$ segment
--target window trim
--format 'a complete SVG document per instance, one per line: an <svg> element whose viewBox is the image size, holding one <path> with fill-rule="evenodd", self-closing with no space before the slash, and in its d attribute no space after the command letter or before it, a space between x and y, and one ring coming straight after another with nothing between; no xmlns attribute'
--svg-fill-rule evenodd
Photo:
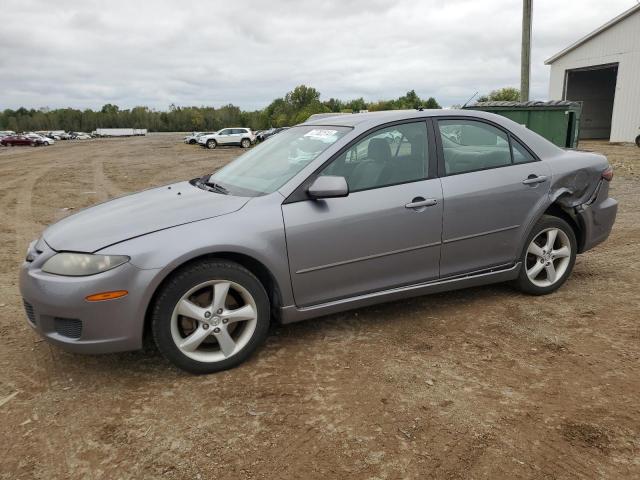
<svg viewBox="0 0 640 480"><path fill-rule="evenodd" d="M436 133L435 137L435 141L437 149L438 177L443 178L453 176L490 170L518 165L524 165L530 163L536 162L541 160L521 139L503 126L489 120L482 118L470 116L464 116L448 115L446 116L439 116L433 118L434 129ZM451 120L472 121L484 123L497 129L507 136L509 145L510 163L504 165L494 166L447 174L445 168L444 154L439 123L440 120ZM530 153L533 159L528 162L514 163L513 158L513 154L512 139L514 139Z"/></svg>
<svg viewBox="0 0 640 480"><path fill-rule="evenodd" d="M424 178L419 179L363 189L352 192L350 190L349 195L366 191L384 188L438 178L438 165L439 163L437 153L436 140L432 132L433 128L431 117L413 117L413 118L398 120L379 124L370 128L359 135L344 146L323 163L312 173L284 200L283 205L302 201L313 200L313 198L308 195L307 190L311 184L318 177L320 172L339 157L366 137L379 130L399 125L414 123L424 123L427 136L427 141L428 163Z"/></svg>
<svg viewBox="0 0 640 480"><path fill-rule="evenodd" d="M512 161L512 165L522 165L532 163L540 160L525 144L514 135L510 135L510 145ZM532 158L532 160L517 163L514 161L513 150L513 141L517 142L527 153L529 153Z"/></svg>

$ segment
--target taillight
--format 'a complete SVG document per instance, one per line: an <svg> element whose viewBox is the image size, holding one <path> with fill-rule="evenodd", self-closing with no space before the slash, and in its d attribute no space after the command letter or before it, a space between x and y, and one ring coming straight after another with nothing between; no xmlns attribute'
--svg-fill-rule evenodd
<svg viewBox="0 0 640 480"><path fill-rule="evenodd" d="M613 177L614 174L613 169L610 165L608 168L603 171L601 175L603 179L604 179L607 181L611 181Z"/></svg>

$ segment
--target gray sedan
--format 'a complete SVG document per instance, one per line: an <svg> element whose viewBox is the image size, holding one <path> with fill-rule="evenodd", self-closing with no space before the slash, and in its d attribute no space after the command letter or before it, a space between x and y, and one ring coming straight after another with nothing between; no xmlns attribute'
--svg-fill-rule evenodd
<svg viewBox="0 0 640 480"><path fill-rule="evenodd" d="M140 349L145 335L152 335L161 353L179 367L193 373L208 373L232 367L245 360L264 341L271 321L287 323L401 298L509 280L522 291L535 295L552 293L568 279L577 255L607 239L615 219L618 203L607 195L613 172L603 155L560 149L533 132L503 117L476 111L436 110L379 112L321 118L293 127L252 149L213 174L129 195L83 210L47 228L41 237L30 245L20 273L20 287L29 324L48 341L72 352L100 353Z"/></svg>

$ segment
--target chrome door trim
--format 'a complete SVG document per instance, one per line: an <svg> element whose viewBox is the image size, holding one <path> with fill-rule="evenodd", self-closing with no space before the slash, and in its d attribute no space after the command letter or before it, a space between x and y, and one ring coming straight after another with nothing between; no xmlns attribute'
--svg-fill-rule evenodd
<svg viewBox="0 0 640 480"><path fill-rule="evenodd" d="M380 253L351 259L318 266L301 269L295 272L297 274L302 274L311 272L330 268L358 262L382 257L417 250L441 245L442 242L435 242L426 244Z"/></svg>
<svg viewBox="0 0 640 480"><path fill-rule="evenodd" d="M505 231L516 229L520 227L520 225L513 225L507 227L496 229L475 234L464 236L443 240L442 244L450 243L458 241L465 240L477 237L484 236Z"/></svg>

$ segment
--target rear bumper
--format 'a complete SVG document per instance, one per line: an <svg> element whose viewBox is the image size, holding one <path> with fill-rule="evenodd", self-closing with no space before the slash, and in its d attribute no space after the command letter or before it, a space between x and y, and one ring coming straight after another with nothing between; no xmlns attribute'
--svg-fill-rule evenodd
<svg viewBox="0 0 640 480"><path fill-rule="evenodd" d="M608 237L611 231L617 215L618 202L614 199L608 196L608 188L599 188L597 195L594 201L590 203L582 205L576 208L577 219L584 234L584 239L580 249L580 253L586 251L605 241Z"/></svg>

